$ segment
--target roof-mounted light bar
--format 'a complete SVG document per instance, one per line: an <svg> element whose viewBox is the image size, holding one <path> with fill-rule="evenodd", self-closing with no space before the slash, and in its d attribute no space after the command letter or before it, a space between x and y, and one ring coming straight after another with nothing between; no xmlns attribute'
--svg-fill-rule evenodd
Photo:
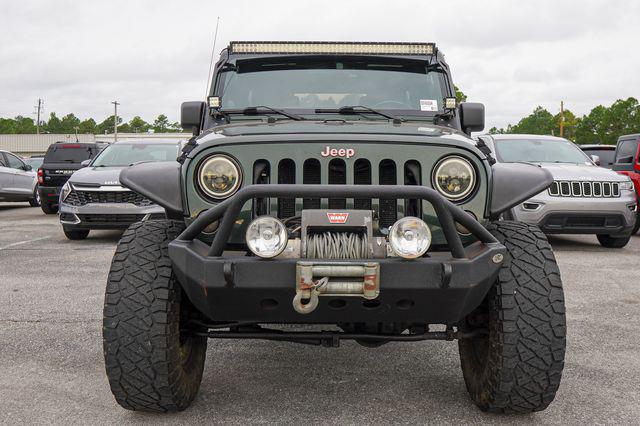
<svg viewBox="0 0 640 426"><path fill-rule="evenodd" d="M373 55L379 54L400 55L432 55L436 53L435 43L388 43L366 42L230 42L230 53L239 54L336 54Z"/></svg>

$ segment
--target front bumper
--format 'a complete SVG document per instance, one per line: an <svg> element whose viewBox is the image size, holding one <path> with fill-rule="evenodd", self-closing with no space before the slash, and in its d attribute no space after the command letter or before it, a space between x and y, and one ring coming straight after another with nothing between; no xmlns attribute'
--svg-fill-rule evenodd
<svg viewBox="0 0 640 426"><path fill-rule="evenodd" d="M226 201L202 214L175 240L169 244L169 253L175 274L189 298L196 308L214 321L244 321L270 323L288 323L407 322L455 324L480 304L496 279L506 250L489 232L470 216L429 188L413 186L252 185L243 189ZM395 258L355 260L346 263L374 262L380 265L380 295L373 300L339 295L322 296L316 310L306 314L299 313L291 306L296 293L297 262L302 261L325 265L344 262L316 259L261 259L254 257L231 257L222 251L229 237L233 225L245 202L253 198L278 196L305 197L347 196L403 198L419 198L432 203L451 252L431 252L428 257L411 260ZM196 238L205 227L218 220L220 224L213 242L210 246ZM466 227L479 241L464 248L455 228L454 221Z"/></svg>
<svg viewBox="0 0 640 426"><path fill-rule="evenodd" d="M129 203L118 203L88 204L84 206L76 207L61 202L59 210L61 223L65 228L74 230L111 229L125 229L135 222L151 219L159 219L165 217L165 213L164 208L156 205L145 207L139 207Z"/></svg>
<svg viewBox="0 0 640 426"><path fill-rule="evenodd" d="M620 197L608 198L555 197L550 195L546 191L517 206L512 211L514 219L539 226L546 234L593 234L624 235L630 233L635 223L637 206L635 196L632 191L621 191Z"/></svg>

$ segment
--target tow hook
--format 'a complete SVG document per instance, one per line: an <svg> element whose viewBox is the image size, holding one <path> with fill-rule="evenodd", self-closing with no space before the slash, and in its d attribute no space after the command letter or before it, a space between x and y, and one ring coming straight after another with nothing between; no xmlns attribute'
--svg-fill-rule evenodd
<svg viewBox="0 0 640 426"><path fill-rule="evenodd" d="M314 311L319 303L319 296L342 296L347 297L358 296L367 299L376 299L379 295L379 263L369 262L360 264L348 263L331 263L315 264L311 262L297 262L296 275L296 294L293 300L293 309L300 314L308 314Z"/></svg>

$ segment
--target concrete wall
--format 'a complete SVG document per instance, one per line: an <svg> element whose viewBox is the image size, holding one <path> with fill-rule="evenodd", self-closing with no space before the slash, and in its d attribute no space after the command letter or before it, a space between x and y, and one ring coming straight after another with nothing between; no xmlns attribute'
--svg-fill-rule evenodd
<svg viewBox="0 0 640 426"><path fill-rule="evenodd" d="M0 134L0 150L6 150L22 156L29 156L45 153L49 145L58 141L71 142L75 142L77 137L73 134ZM189 133L118 133L118 140L151 140L160 138L165 139L188 140L192 135ZM79 134L77 139L81 142L114 142L114 134L99 135L87 134Z"/></svg>

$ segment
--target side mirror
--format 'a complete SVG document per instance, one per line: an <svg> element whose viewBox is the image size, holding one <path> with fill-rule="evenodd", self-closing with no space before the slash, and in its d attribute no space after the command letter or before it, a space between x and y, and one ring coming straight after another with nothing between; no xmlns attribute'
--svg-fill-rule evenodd
<svg viewBox="0 0 640 426"><path fill-rule="evenodd" d="M182 128L188 131L191 130L194 135L197 135L200 129L204 110L206 105L205 102L200 101L182 102L181 109L181 124Z"/></svg>
<svg viewBox="0 0 640 426"><path fill-rule="evenodd" d="M83 160L80 164L81 167L85 167L89 166L92 160L90 159L86 159L88 160Z"/></svg>
<svg viewBox="0 0 640 426"><path fill-rule="evenodd" d="M24 164L23 169L26 171L30 171L34 168L32 166L28 164Z"/></svg>
<svg viewBox="0 0 640 426"><path fill-rule="evenodd" d="M633 156L631 155L629 156L621 157L617 159L617 163L622 164L629 164L633 162Z"/></svg>
<svg viewBox="0 0 640 426"><path fill-rule="evenodd" d="M595 155L590 155L591 159L595 165L600 166L601 166L601 161L599 156Z"/></svg>
<svg viewBox="0 0 640 426"><path fill-rule="evenodd" d="M480 103L464 102L459 105L461 127L464 132L468 134L474 131L480 131L484 130L485 124L485 109L483 104Z"/></svg>

